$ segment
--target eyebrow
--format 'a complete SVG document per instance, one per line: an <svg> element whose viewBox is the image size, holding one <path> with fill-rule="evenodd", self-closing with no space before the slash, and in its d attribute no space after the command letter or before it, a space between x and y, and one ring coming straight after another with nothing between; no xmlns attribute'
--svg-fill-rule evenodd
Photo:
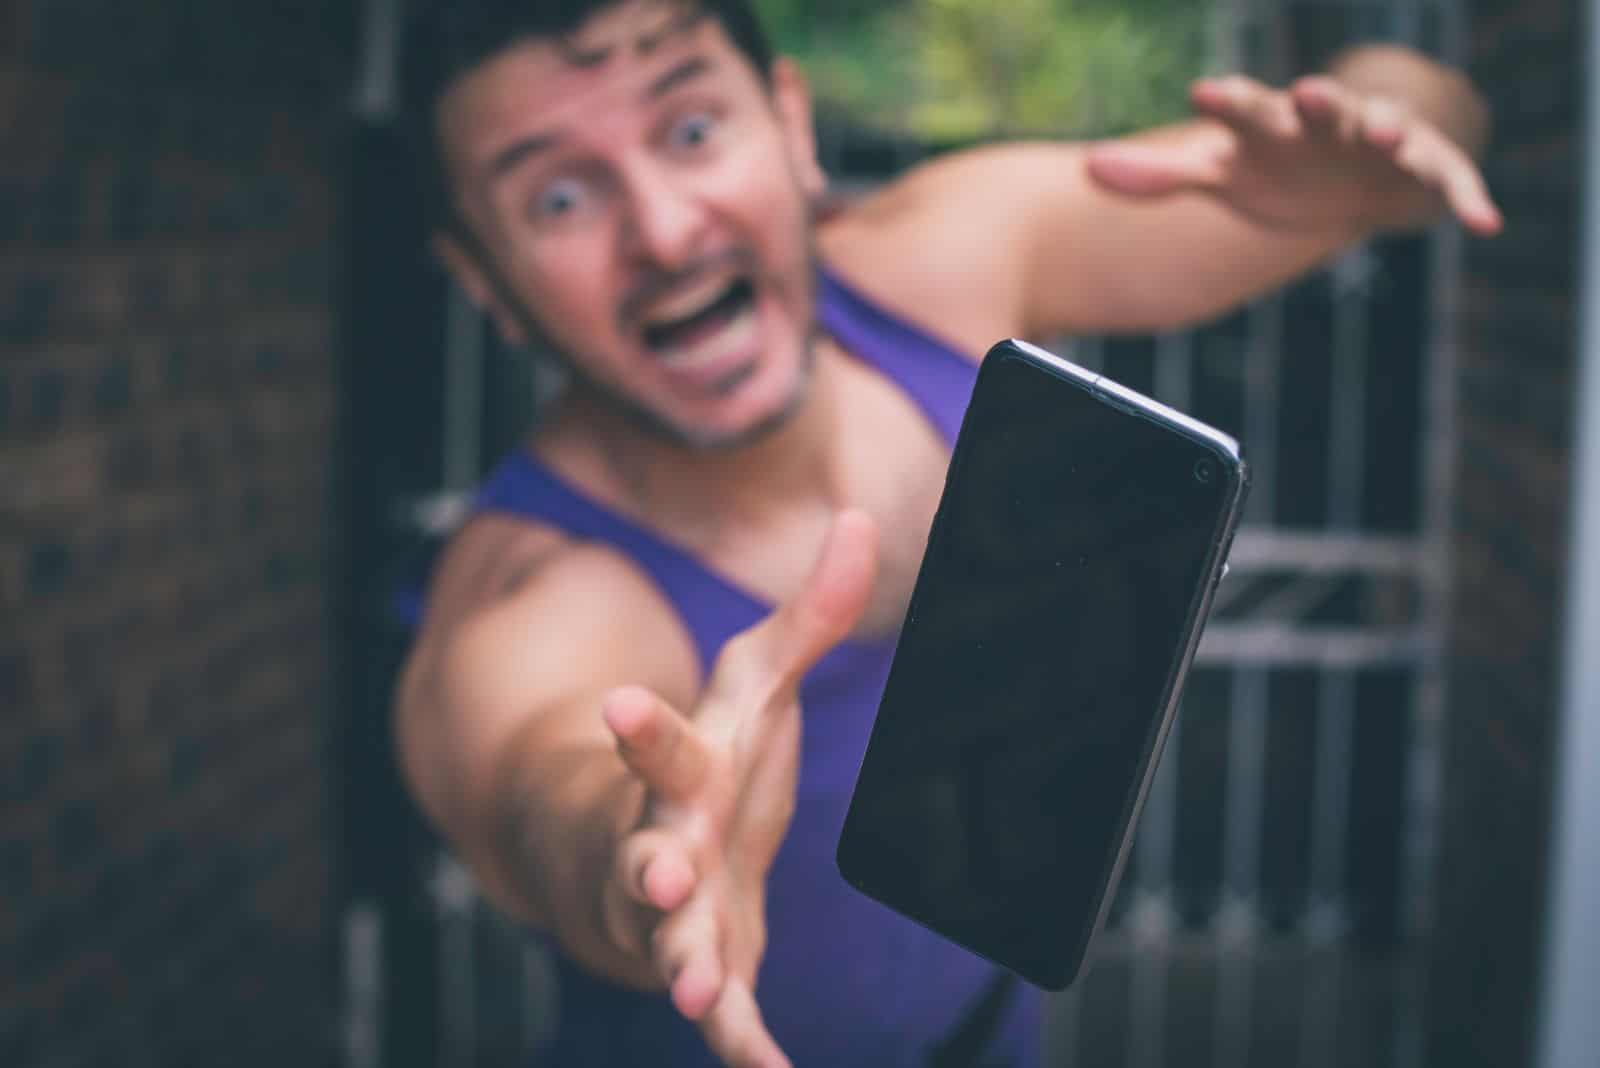
<svg viewBox="0 0 1600 1068"><path fill-rule="evenodd" d="M528 158L550 149L560 142L561 136L554 133L544 133L530 136L516 140L497 153L489 164L488 177L491 182L503 176Z"/></svg>
<svg viewBox="0 0 1600 1068"><path fill-rule="evenodd" d="M685 83L710 72L713 68L712 62L704 56L693 56L682 61L651 83L645 94L646 100L656 100Z"/></svg>
<svg viewBox="0 0 1600 1068"><path fill-rule="evenodd" d="M556 147L563 138L560 133L535 134L513 141L494 156L488 167L488 175L491 182L507 174L529 158ZM686 59L655 79L645 90L644 99L651 101L661 98L680 86L712 71L715 65L705 56L694 56Z"/></svg>

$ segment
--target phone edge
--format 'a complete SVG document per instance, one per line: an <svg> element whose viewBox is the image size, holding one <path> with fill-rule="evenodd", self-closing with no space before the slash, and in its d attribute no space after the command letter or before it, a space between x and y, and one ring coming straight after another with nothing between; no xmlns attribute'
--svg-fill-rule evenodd
<svg viewBox="0 0 1600 1068"><path fill-rule="evenodd" d="M1213 543L1204 578L1186 626L1188 637L1177 667L1171 675L1156 735L1144 761L1144 771L1125 817L1123 833L1115 857L1099 890L1095 919L1078 945L1071 947L1071 971L1047 976L1028 974L884 901L847 871L842 852L843 832L834 849L835 869L850 887L937 936L1045 990L1060 994L1081 980L1090 959L1089 949L1103 930L1137 830L1138 822L1178 710L1183 690L1229 556L1251 482L1251 472L1236 438L1139 392L1026 341L1012 338L994 344L981 362L980 371L996 358L1022 358L1069 379L1102 400L1182 430L1193 440L1221 451L1230 462L1230 499L1220 526L1222 536ZM953 451L946 481L954 474L960 449ZM936 528L944 503L942 498L929 532ZM858 766L857 785L863 768Z"/></svg>

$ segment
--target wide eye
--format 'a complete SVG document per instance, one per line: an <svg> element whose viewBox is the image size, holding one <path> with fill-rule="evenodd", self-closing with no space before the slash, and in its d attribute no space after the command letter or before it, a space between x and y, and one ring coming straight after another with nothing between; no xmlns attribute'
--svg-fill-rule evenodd
<svg viewBox="0 0 1600 1068"><path fill-rule="evenodd" d="M530 211L536 220L542 222L557 222L569 217L581 209L586 198L582 184L575 179L563 178L552 182L539 189L530 207Z"/></svg>
<svg viewBox="0 0 1600 1068"><path fill-rule="evenodd" d="M676 149L692 151L702 148L709 142L714 132L716 121L710 114L703 112L695 112L682 117L669 128L668 139L670 146Z"/></svg>

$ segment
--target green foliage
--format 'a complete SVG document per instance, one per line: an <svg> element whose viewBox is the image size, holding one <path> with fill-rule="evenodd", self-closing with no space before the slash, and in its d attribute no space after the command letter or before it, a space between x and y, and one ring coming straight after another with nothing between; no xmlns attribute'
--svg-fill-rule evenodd
<svg viewBox="0 0 1600 1068"><path fill-rule="evenodd" d="M959 142L995 136L1098 136L1170 120L1185 114L1186 85L1205 70L1207 35L1213 0L879 0L759 0L780 47L802 62L822 99L867 121L900 129L935 142Z"/></svg>

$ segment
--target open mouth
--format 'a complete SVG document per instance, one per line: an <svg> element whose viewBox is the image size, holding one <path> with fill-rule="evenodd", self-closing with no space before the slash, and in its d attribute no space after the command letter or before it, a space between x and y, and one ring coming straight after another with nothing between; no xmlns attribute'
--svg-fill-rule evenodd
<svg viewBox="0 0 1600 1068"><path fill-rule="evenodd" d="M685 368L713 364L748 346L754 337L756 325L755 287L748 278L737 278L710 294L702 306L648 321L644 324L643 337L646 346L669 366Z"/></svg>

